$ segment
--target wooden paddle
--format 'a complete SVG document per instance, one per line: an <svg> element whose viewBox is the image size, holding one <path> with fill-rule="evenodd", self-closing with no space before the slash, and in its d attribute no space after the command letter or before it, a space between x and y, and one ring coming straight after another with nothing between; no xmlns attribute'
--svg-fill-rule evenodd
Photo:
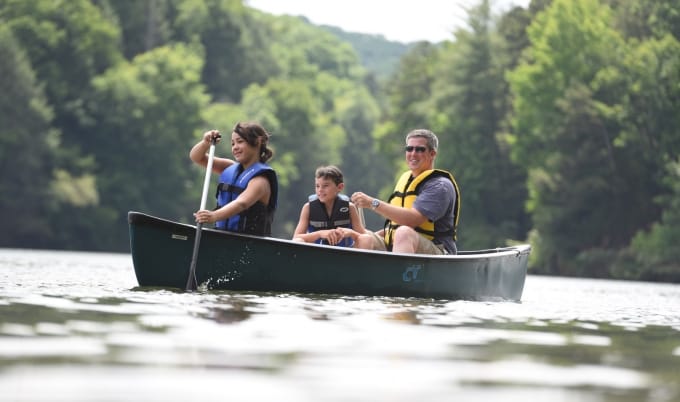
<svg viewBox="0 0 680 402"><path fill-rule="evenodd" d="M196 233L189 273L185 289L188 291L193 291L197 289L196 268L197 261L203 224L199 222L196 226ZM210 183L216 142L216 137L212 137L206 170L200 207L199 211L206 209L207 196Z"/></svg>

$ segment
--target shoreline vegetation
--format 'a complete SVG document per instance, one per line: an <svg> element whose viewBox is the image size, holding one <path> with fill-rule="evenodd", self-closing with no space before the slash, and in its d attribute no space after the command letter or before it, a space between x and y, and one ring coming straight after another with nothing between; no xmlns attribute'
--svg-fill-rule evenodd
<svg viewBox="0 0 680 402"><path fill-rule="evenodd" d="M340 165L351 185L346 192L363 191L387 198L396 175L402 170L403 134L421 126L435 131L447 147L438 154L437 167L454 172L461 189L460 248L470 250L522 243L532 244L530 274L680 282L680 116L680 28L678 0L659 3L654 0L532 0L527 8L517 7L495 16L488 0L481 0L469 9L466 26L441 43L396 44L378 36L349 33L313 25L301 17L269 15L232 0L72 0L67 2L0 0L0 73L3 96L0 100L0 213L0 247L128 252L127 211L134 210L191 224L204 173L192 165L185 152L207 129L227 130L240 120L258 121L272 132L273 166L280 177L281 191L274 227L275 237L291 237L301 204L314 187L309 177L319 165ZM383 225L374 214L366 213L367 227L375 231ZM229 146L219 145L216 154L229 157Z"/></svg>

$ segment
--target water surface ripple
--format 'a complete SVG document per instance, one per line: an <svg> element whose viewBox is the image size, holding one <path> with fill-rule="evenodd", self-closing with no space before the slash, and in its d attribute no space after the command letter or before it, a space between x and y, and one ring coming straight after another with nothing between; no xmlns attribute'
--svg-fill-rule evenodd
<svg viewBox="0 0 680 402"><path fill-rule="evenodd" d="M680 285L529 276L521 303L452 301L423 299L239 292L187 292L138 288L129 254L91 253L0 249L0 401L223 401L452 401L621 401L680 401Z"/></svg>

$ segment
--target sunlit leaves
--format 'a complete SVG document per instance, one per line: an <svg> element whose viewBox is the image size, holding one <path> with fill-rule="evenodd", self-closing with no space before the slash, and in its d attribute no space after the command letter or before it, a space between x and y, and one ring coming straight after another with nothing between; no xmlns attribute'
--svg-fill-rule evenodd
<svg viewBox="0 0 680 402"><path fill-rule="evenodd" d="M82 207L92 205L97 205L99 202L99 195L96 189L96 178L92 175L88 174L80 177L73 177L69 172L59 169L54 172L55 176L50 189L50 196L62 202L78 207Z"/></svg>
<svg viewBox="0 0 680 402"><path fill-rule="evenodd" d="M185 151L195 142L195 132L204 127L202 113L209 100L200 81L202 60L187 46L177 45L172 47L160 47L137 57L130 63L124 63L95 79L93 83L95 90L88 103L88 119L82 123L90 129L91 135L85 143L96 158L98 166L97 171L102 191L102 203L124 214L127 205L136 204L139 209L180 220L186 219L192 207L191 190L196 188L193 171Z"/></svg>

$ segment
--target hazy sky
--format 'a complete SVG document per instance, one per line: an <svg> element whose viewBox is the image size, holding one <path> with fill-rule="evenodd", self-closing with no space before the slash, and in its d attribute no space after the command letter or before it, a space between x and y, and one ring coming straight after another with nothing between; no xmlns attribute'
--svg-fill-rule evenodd
<svg viewBox="0 0 680 402"><path fill-rule="evenodd" d="M452 32L458 27L463 26L467 17L465 9L478 4L478 0L333 0L244 0L246 4L254 8L277 15L283 14L302 15L314 23L339 27L346 31L373 34L381 34L390 40L405 42L424 40L436 42L446 39L452 39ZM496 12L506 11L513 5L527 7L530 0L492 0Z"/></svg>

